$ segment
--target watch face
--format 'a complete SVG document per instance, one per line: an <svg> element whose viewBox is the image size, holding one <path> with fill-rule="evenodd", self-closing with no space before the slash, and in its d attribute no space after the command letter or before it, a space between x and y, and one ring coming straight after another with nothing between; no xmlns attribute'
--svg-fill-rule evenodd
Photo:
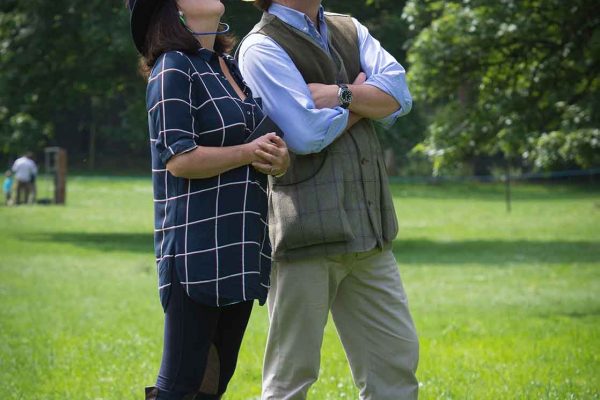
<svg viewBox="0 0 600 400"><path fill-rule="evenodd" d="M352 101L353 96L351 91L348 89L343 89L341 95L343 103L350 104Z"/></svg>
<svg viewBox="0 0 600 400"><path fill-rule="evenodd" d="M344 109L349 107L351 103L353 98L352 91L346 86L340 86L339 95L339 101L341 105Z"/></svg>

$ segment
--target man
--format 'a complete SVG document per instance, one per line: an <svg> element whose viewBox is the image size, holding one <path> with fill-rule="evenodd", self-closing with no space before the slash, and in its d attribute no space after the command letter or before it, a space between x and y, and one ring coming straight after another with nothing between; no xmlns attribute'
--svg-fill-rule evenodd
<svg viewBox="0 0 600 400"><path fill-rule="evenodd" d="M374 119L388 126L411 109L411 98L405 82L404 69L359 22L347 16L324 13L320 0L258 0L254 3L265 12L261 21L243 41L238 54L242 73L255 95L261 97L265 110L284 132L286 142L293 153L291 166L287 174L271 182L269 221L274 263L268 300L270 323L263 373L263 400L304 399L310 387L318 378L324 328L330 311L347 355L361 399L386 400L417 399L418 385L415 375L418 359L418 341L391 245L397 233L397 223L380 144L372 124Z"/></svg>
<svg viewBox="0 0 600 400"><path fill-rule="evenodd" d="M23 156L17 159L12 166L12 170L15 174L14 177L16 181L16 204L31 203L33 200L35 191L34 184L38 170L36 164L33 160L33 153L27 152Z"/></svg>

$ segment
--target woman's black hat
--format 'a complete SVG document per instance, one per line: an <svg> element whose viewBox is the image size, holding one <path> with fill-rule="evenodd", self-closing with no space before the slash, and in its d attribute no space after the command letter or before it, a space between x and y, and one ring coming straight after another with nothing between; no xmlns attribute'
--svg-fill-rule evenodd
<svg viewBox="0 0 600 400"><path fill-rule="evenodd" d="M154 13L164 0L128 0L128 7L131 13L130 23L131 27L131 32L134 43L138 51L143 55L145 48L146 36L150 23L150 21Z"/></svg>

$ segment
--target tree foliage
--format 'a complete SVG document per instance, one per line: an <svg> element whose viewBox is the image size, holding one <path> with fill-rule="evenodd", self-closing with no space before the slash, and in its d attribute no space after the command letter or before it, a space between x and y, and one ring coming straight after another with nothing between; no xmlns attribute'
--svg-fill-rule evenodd
<svg viewBox="0 0 600 400"><path fill-rule="evenodd" d="M144 83L137 73L137 55L130 40L128 12L120 1L84 0L55 0L50 2L41 0L4 0L0 5L0 43L2 51L0 59L0 154L8 154L13 157L26 149L39 150L47 145L59 145L68 148L73 163L80 166L93 164L96 155L107 162L113 162L117 157L120 163L147 157L147 139L146 114L144 110ZM368 8L363 0L331 0L325 2L326 8L338 12L353 14L366 23L391 51L403 58L403 24L399 24L400 12L399 3L389 0L376 1ZM242 38L260 18L260 12L249 3L228 1L225 21L229 22L238 37ZM413 140L404 146L409 150L417 141Z"/></svg>
<svg viewBox="0 0 600 400"><path fill-rule="evenodd" d="M1 151L14 154L27 148L37 150L44 145L56 143L66 147L74 154L81 154L84 160L97 137L99 146L104 147L117 143L126 151L136 148L146 140L143 101L144 92L141 78L136 73L136 56L130 43L127 14L122 3L96 0L47 1L39 0L17 1L4 0L0 9L0 34L2 50L0 58L0 117L3 122L0 126Z"/></svg>
<svg viewBox="0 0 600 400"><path fill-rule="evenodd" d="M455 166L482 156L501 156L527 167L551 168L571 166L585 167L598 166L598 145L600 70L600 3L592 0L576 0L567 2L556 0L503 0L492 2L481 0L428 1L408 0L402 17L414 34L409 44L410 79L415 97L433 115L428 122L427 140L418 148L432 157L438 170Z"/></svg>
<svg viewBox="0 0 600 400"><path fill-rule="evenodd" d="M464 165L487 168L506 159L523 168L590 168L599 166L600 78L600 4L592 0L497 0L323 0L326 9L356 16L409 71L408 82L415 99L413 111L388 132L381 132L387 145L395 148L405 172L415 171L413 160L428 156L435 172L455 170ZM56 144L67 148L75 164L91 165L98 154L99 161L139 164L148 154L146 116L144 102L145 83L137 73L137 55L130 40L128 14L121 1L85 0L3 0L0 6L0 154L14 156L25 149L40 150L43 146ZM227 2L226 18L239 38L243 37L261 15L249 2Z"/></svg>

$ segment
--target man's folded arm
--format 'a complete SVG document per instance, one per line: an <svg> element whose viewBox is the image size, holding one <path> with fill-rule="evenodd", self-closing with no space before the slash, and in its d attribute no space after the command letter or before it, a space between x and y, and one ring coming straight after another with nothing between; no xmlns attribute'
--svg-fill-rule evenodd
<svg viewBox="0 0 600 400"><path fill-rule="evenodd" d="M355 100L349 109L367 118L375 119L386 126L390 126L401 116L408 114L412 108L412 97L405 80L405 69L394 57L383 48L378 40L371 36L367 28L354 19L353 20L358 32L361 68L368 76L364 86L351 86Z"/></svg>
<svg viewBox="0 0 600 400"><path fill-rule="evenodd" d="M347 129L357 118L350 119L350 112L340 107L317 109L313 100L311 93L302 76L285 51L271 39L259 34L254 34L245 39L240 49L239 58L240 69L245 80L251 89L254 96L262 98L264 110L275 123L282 129L285 134L284 138L290 150L298 154L307 154L320 152L329 145Z"/></svg>

